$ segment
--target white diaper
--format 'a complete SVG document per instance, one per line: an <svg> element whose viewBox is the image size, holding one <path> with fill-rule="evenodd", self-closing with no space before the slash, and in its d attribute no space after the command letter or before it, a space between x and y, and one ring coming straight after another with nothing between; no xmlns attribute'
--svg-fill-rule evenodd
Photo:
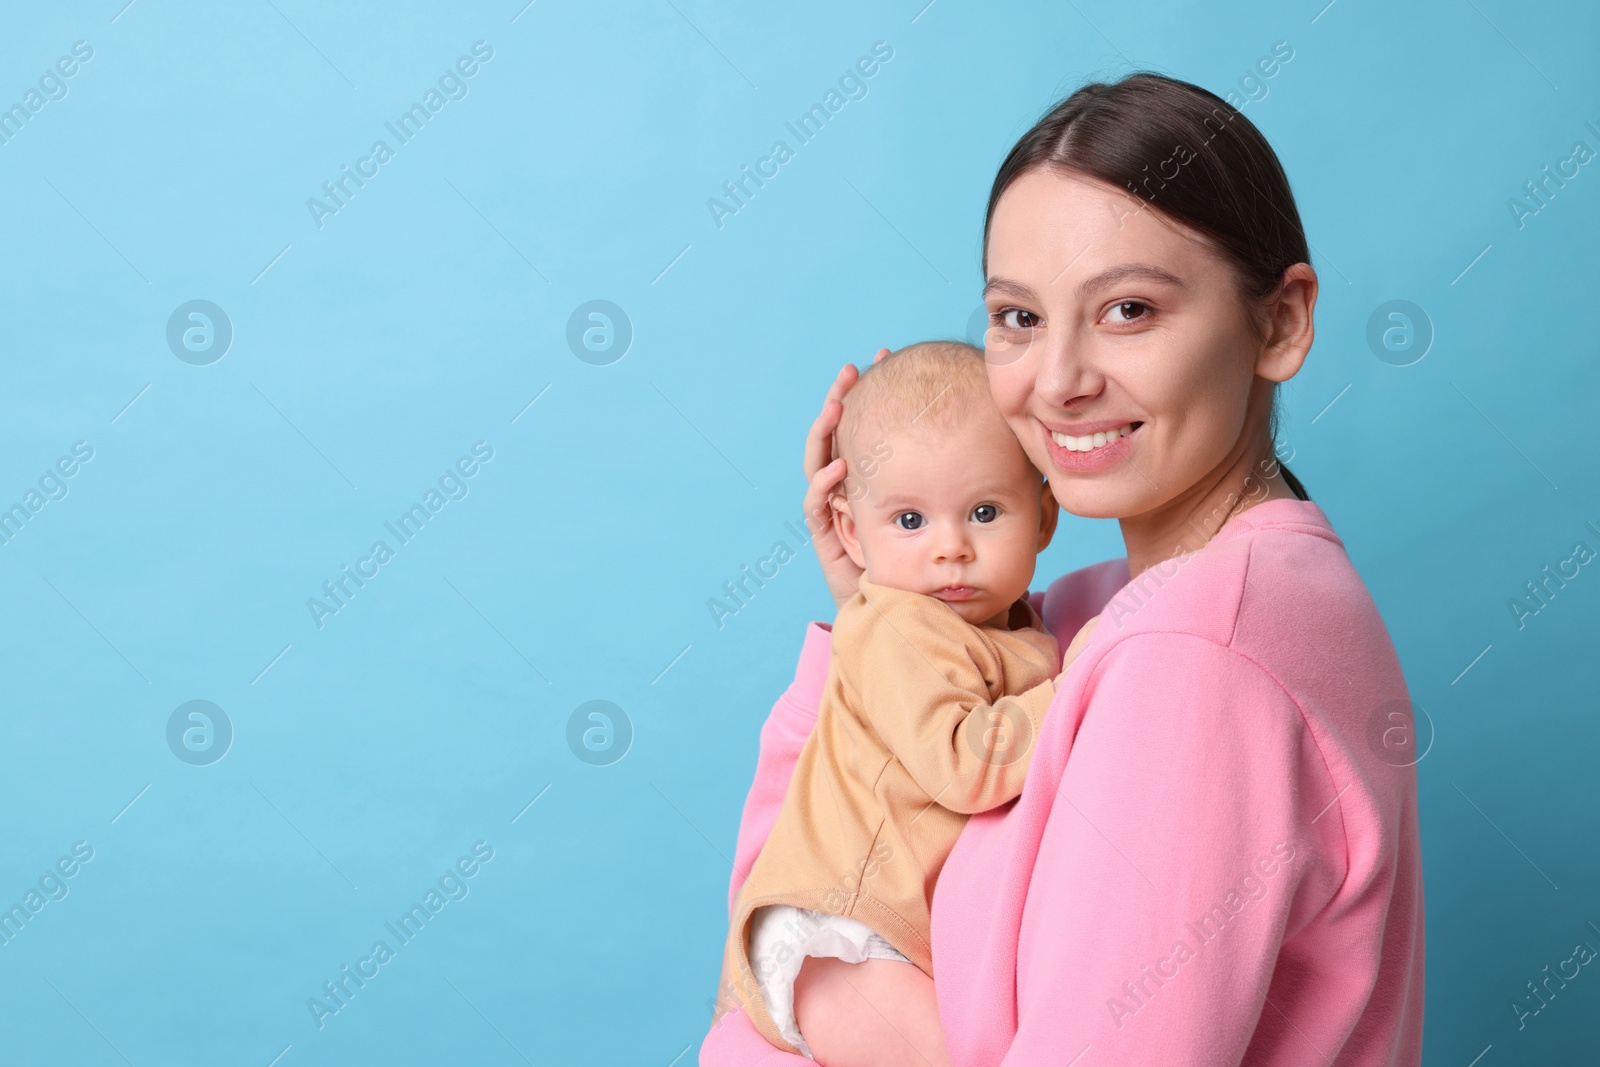
<svg viewBox="0 0 1600 1067"><path fill-rule="evenodd" d="M873 957L911 962L881 935L852 918L782 904L761 906L752 912L747 953L767 1010L781 1035L809 1059L815 1059L797 1027L793 1009L793 983L806 957L832 957L854 964ZM779 950L786 945L791 951L778 963Z"/></svg>

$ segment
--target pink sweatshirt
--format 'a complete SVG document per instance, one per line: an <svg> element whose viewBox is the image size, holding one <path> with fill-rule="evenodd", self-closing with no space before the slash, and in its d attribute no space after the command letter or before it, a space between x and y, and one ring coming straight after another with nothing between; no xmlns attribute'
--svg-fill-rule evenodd
<svg viewBox="0 0 1600 1067"><path fill-rule="evenodd" d="M1309 501L1271 499L1233 518L1199 551L1167 561L1130 582L1125 559L1111 560L1064 575L1034 602L1063 647L1091 614L1102 617L1051 706L1020 798L968 821L936 884L932 915L933 970L946 1041L956 1067L1088 1067L1159 1064L1412 1067L1420 1063L1423 999L1423 903L1415 770L1409 763L1407 690L1394 648L1374 604L1320 508ZM776 818L796 757L813 724L827 669L830 632L809 626L795 679L763 726L756 774L743 811L729 905ZM699 1052L702 1067L803 1067L809 1061L774 1049L734 1010L716 1022Z"/></svg>

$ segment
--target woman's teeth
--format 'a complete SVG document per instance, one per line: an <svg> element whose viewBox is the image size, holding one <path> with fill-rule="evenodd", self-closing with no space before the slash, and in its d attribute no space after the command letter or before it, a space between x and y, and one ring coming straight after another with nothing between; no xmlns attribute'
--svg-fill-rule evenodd
<svg viewBox="0 0 1600 1067"><path fill-rule="evenodd" d="M1055 443L1072 451L1090 451L1101 447L1133 432L1134 424L1130 422L1113 431L1096 433L1091 435L1074 436L1052 431L1051 435Z"/></svg>

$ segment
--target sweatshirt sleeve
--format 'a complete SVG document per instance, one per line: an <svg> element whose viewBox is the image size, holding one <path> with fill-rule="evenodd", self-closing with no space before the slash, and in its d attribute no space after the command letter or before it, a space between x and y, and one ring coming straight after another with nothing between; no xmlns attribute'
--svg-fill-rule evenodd
<svg viewBox="0 0 1600 1067"><path fill-rule="evenodd" d="M738 834L729 891L730 915L739 892L776 820L799 754L816 723L820 701L828 673L832 632L825 624L809 623L793 681L776 702L762 728L755 774L745 802Z"/></svg>
<svg viewBox="0 0 1600 1067"><path fill-rule="evenodd" d="M1241 1064L1262 1013L1275 1011L1267 997L1301 883L1328 843L1317 836L1344 833L1331 824L1312 825L1315 809L1337 793L1297 703L1260 666L1219 644L1190 634L1169 632L1134 635L1106 649L1084 681L1085 711L1070 754L1052 791L1030 880L1017 964L1017 1033L1002 1063L1008 1067L1058 1065L1092 1047L1085 1061L1101 1065L1168 1063Z"/></svg>
<svg viewBox="0 0 1600 1067"><path fill-rule="evenodd" d="M957 637L947 620L911 601L893 599L848 618L849 632L837 644L841 673L882 742L935 803L964 815L989 810L1015 798L1021 791L1037 734L1056 693L1052 672L1047 667L1045 680L1020 693L990 701L989 687L975 657L983 654L975 647L978 637Z"/></svg>
<svg viewBox="0 0 1600 1067"><path fill-rule="evenodd" d="M729 894L730 915L738 893L776 820L801 749L814 726L829 664L832 631L824 624L813 622L808 626L794 680L776 702L761 731L756 773L744 806L737 841ZM745 1012L735 1004L712 1024L698 1055L702 1067L816 1067L809 1059L777 1049L756 1031Z"/></svg>
<svg viewBox="0 0 1600 1067"><path fill-rule="evenodd" d="M698 1060L700 1067L817 1067L816 1061L793 1053L784 1052L771 1044L756 1030L741 1007L736 1007L715 1022L702 1044Z"/></svg>

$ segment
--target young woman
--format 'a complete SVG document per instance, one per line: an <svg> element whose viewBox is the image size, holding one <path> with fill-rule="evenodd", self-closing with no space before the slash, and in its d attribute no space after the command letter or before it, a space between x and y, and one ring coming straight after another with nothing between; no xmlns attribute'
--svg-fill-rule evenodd
<svg viewBox="0 0 1600 1067"><path fill-rule="evenodd" d="M1127 1064L1412 1065L1420 1063L1423 992L1423 906L1415 770L1390 741L1410 724L1406 684L1384 624L1326 516L1275 457L1275 387L1298 372L1312 344L1317 281L1287 177L1259 130L1220 98L1187 83L1144 73L1078 90L1023 136L1000 167L989 201L984 247L990 391L1064 510L1119 520L1127 555L1059 577L1034 603L1063 646L1090 617L1099 618L1041 729L1023 794L1014 803L970 819L938 878L931 924L938 1017L951 1064L1020 1067ZM795 680L769 716L739 836L731 900L772 825L827 674L828 630L810 625ZM853 982L877 963L808 959L795 986L798 1023L829 1015L833 1033L876 1011ZM856 368L843 368L806 444L807 514L820 514L844 470L828 443ZM705 1067L806 1062L770 1047L737 1009L718 1019L699 1055ZM938 1034L907 1033L902 1047L813 1049L820 1064L923 1062ZM835 599L848 598L859 575L825 526L814 541Z"/></svg>

